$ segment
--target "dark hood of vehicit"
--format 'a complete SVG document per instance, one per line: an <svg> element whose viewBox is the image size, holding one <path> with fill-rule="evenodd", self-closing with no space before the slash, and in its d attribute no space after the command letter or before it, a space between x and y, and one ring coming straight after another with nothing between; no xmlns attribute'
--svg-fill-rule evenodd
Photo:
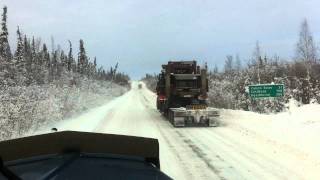
<svg viewBox="0 0 320 180"><path fill-rule="evenodd" d="M111 154L129 156L135 156L145 158L146 161L151 163L160 169L159 154L159 145L157 139L139 137L120 135L96 133L69 131L58 132L38 135L3 141L0 144L0 156L4 162L11 161L33 157L54 154L59 154L69 152L90 153Z"/></svg>

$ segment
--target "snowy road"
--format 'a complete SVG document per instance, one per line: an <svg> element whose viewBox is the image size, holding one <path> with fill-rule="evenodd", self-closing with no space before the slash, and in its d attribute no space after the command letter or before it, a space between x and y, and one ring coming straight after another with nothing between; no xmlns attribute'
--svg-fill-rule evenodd
<svg viewBox="0 0 320 180"><path fill-rule="evenodd" d="M175 179L320 179L319 173L320 169L318 162L313 161L303 153L293 148L278 144L262 136L258 136L251 132L240 126L232 126L226 125L214 128L201 127L189 128L175 128L159 114L155 107L155 94L144 87L138 90L138 82L133 82L131 90L122 96L101 107L92 110L78 118L64 121L56 126L60 130L74 130L121 134L157 138L160 144L160 153L161 169L167 174Z"/></svg>

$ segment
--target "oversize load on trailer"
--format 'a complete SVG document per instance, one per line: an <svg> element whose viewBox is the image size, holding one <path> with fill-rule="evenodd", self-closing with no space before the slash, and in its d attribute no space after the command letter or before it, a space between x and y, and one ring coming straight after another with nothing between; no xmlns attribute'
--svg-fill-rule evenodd
<svg viewBox="0 0 320 180"><path fill-rule="evenodd" d="M282 84L262 84L258 85L249 85L249 96L252 98L256 98L273 97L280 97L284 96L284 85Z"/></svg>

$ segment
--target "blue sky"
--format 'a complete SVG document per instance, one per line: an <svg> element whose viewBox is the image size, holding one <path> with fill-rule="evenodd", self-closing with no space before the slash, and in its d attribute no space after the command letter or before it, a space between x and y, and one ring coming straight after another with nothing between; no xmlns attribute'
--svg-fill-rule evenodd
<svg viewBox="0 0 320 180"><path fill-rule="evenodd" d="M60 44L62 48L67 49L69 39L73 42L74 50L78 49L78 42L80 38L84 39L86 48L89 56L97 56L98 63L106 68L118 61L120 70L126 72L134 79L138 79L146 73L159 72L162 64L169 60L185 60L196 59L201 63L208 62L209 67L213 67L216 63L219 67L223 66L226 55L234 55L238 53L244 62L251 56L256 42L258 40L264 53L271 55L277 54L281 57L287 59L294 56L295 44L298 38L299 27L302 20L307 17L312 32L317 43L320 41L320 14L317 10L320 6L320 1L316 0L223 0L163 0L159 1L155 0L59 0L53 1L39 0L0 0L0 6L8 5L8 21L11 45L15 42L17 25L19 25L23 32L31 36L41 37L50 46L50 37L53 36L56 44Z"/></svg>

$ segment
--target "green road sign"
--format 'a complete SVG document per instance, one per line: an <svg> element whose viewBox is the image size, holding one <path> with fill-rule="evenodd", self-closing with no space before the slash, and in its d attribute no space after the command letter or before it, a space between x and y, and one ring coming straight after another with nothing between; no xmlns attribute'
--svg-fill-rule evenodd
<svg viewBox="0 0 320 180"><path fill-rule="evenodd" d="M249 96L252 98L257 98L274 97L280 97L284 96L284 85L282 84L261 84L257 85L249 85Z"/></svg>

